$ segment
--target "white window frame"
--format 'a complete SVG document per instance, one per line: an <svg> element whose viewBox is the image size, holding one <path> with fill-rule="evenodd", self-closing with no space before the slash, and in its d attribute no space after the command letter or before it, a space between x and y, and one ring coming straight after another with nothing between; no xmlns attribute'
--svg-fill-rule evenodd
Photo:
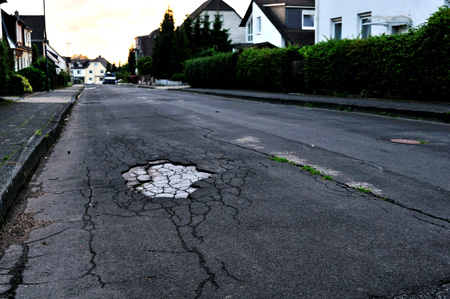
<svg viewBox="0 0 450 299"><path fill-rule="evenodd" d="M358 21L359 25L358 28L359 30L358 35L359 35L361 39L366 39L371 36L371 25L365 26L369 28L367 32L367 36L364 35L363 32L364 34L363 28L364 30L364 23L372 21L371 20L372 14L371 12L368 12L364 13L358 14Z"/></svg>
<svg viewBox="0 0 450 299"><path fill-rule="evenodd" d="M247 41L249 42L253 42L253 20L252 16L249 20L248 24L247 25Z"/></svg>
<svg viewBox="0 0 450 299"><path fill-rule="evenodd" d="M22 26L18 24L17 24L16 28L17 36L17 41L18 43L22 43L23 45L23 33Z"/></svg>
<svg viewBox="0 0 450 299"><path fill-rule="evenodd" d="M260 16L256 18L257 22L256 21L256 26L257 34L260 35L262 31L262 20L261 16Z"/></svg>
<svg viewBox="0 0 450 299"><path fill-rule="evenodd" d="M336 40L341 40L342 38L342 17L338 17L340 18L335 18L331 19L331 37ZM339 39L336 38L336 25L339 24L341 25L341 35Z"/></svg>
<svg viewBox="0 0 450 299"><path fill-rule="evenodd" d="M315 30L315 10L302 10L302 30ZM305 26L304 22L305 18L305 16L312 16L314 26Z"/></svg>

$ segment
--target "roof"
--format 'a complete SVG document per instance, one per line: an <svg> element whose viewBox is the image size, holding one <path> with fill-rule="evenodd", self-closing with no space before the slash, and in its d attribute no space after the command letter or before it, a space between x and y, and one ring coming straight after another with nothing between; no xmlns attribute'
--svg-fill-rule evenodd
<svg viewBox="0 0 450 299"><path fill-rule="evenodd" d="M240 25L241 27L245 27L249 18L252 14L252 4L254 3L258 5L258 6L270 21L276 28L280 33L283 38L287 43L296 44L302 43L304 36L309 33L301 29L286 28L282 21L279 19L269 7L264 5L274 4L278 4L286 6L294 6L315 7L315 0L252 0L242 21ZM309 31L310 35L313 31Z"/></svg>
<svg viewBox="0 0 450 299"><path fill-rule="evenodd" d="M7 0L0 0L0 4L5 3L7 3Z"/></svg>
<svg viewBox="0 0 450 299"><path fill-rule="evenodd" d="M45 16L41 15L21 15L20 18L32 29L33 29L31 37L32 40L37 40L41 41L45 40L44 35L45 37Z"/></svg>
<svg viewBox="0 0 450 299"><path fill-rule="evenodd" d="M90 60L88 59L73 59L71 62L73 65L72 69L84 69L88 68L90 64Z"/></svg>
<svg viewBox="0 0 450 299"><path fill-rule="evenodd" d="M110 64L106 59L100 56L98 57L93 60L90 61L93 62L100 62L106 69L107 67L107 65Z"/></svg>
<svg viewBox="0 0 450 299"><path fill-rule="evenodd" d="M206 11L232 11L236 12L233 8L223 1L221 0L209 0L205 2L192 13L189 15L189 19L194 20L203 12Z"/></svg>

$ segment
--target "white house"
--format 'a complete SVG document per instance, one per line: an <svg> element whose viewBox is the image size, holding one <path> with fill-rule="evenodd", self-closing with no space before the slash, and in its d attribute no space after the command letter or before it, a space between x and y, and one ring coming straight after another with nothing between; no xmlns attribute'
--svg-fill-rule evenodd
<svg viewBox="0 0 450 299"><path fill-rule="evenodd" d="M240 25L242 19L233 8L223 1L221 0L208 0L199 7L191 14L188 16L190 20L195 21L199 17L204 18L205 14L210 17L210 21L214 21L214 15L219 14L223 23L222 26L224 29L228 29L228 33L230 34L231 44L233 46L245 43L245 32L244 28L241 28Z"/></svg>
<svg viewBox="0 0 450 299"><path fill-rule="evenodd" d="M315 4L314 0L252 0L242 21L240 26L245 28L246 32L246 42L257 45L266 46L284 47L289 44L310 45L314 43L315 17Z"/></svg>
<svg viewBox="0 0 450 299"><path fill-rule="evenodd" d="M449 4L449 0L367 0L363 1L359 0L316 0L316 28L315 43L332 38L336 39L351 38L366 38L370 35L391 34L406 32L408 27L412 26L415 27L426 22L430 15L437 11L438 7Z"/></svg>

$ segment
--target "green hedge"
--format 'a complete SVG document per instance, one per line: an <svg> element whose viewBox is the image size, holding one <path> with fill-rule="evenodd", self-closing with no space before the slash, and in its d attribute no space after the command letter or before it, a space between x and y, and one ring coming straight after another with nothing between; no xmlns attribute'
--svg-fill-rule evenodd
<svg viewBox="0 0 450 299"><path fill-rule="evenodd" d="M33 91L32 87L31 86L26 78L16 73L9 75L9 79L6 83L6 94L9 95L16 96L20 96L26 93L29 93Z"/></svg>
<svg viewBox="0 0 450 299"><path fill-rule="evenodd" d="M250 48L243 51L239 57L237 63L237 77L238 87L242 89L252 89L270 91L277 91L284 92L288 90L288 84L291 70L290 63L293 61L300 59L299 50L299 46L291 46L286 48L266 49L260 49Z"/></svg>
<svg viewBox="0 0 450 299"><path fill-rule="evenodd" d="M448 100L450 96L450 8L443 7L430 17L428 23L406 34L398 35L385 35L373 37L366 40L331 40L311 46L305 47L300 50L304 63L302 74L306 88L310 91L321 91L326 90L340 93L382 96L387 96L394 94L414 98L434 100Z"/></svg>
<svg viewBox="0 0 450 299"><path fill-rule="evenodd" d="M46 84L45 85L46 77L46 76L44 72L36 68L31 66L18 71L19 74L27 78L32 87L34 91L41 91L45 90Z"/></svg>
<svg viewBox="0 0 450 299"><path fill-rule="evenodd" d="M214 88L236 88L236 65L239 53L220 53L213 56L201 58L198 58L186 61L185 66L185 72L184 72L186 81L193 87Z"/></svg>

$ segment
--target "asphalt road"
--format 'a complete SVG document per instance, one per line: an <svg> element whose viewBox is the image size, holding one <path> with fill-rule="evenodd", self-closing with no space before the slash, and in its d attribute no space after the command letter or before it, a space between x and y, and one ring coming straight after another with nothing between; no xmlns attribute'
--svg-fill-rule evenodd
<svg viewBox="0 0 450 299"><path fill-rule="evenodd" d="M299 107L275 105L168 91L139 89L114 86L88 86L75 106L58 142L34 175L27 190L22 195L25 214L33 218L27 237L6 249L0 263L0 298L356 298L399 296L403 298L433 298L450 295L450 125ZM125 178L135 167L167 167L168 163L201 171L205 178L191 179L190 187L197 189L186 198L146 196L141 188L155 188L146 177L133 187ZM186 174L173 174L157 195L171 193ZM328 181L297 166L311 166L334 179ZM422 144L412 145L392 143L391 139L420 140ZM299 165L272 161L271 156L283 157ZM362 187L374 193L364 194L353 187Z"/></svg>

